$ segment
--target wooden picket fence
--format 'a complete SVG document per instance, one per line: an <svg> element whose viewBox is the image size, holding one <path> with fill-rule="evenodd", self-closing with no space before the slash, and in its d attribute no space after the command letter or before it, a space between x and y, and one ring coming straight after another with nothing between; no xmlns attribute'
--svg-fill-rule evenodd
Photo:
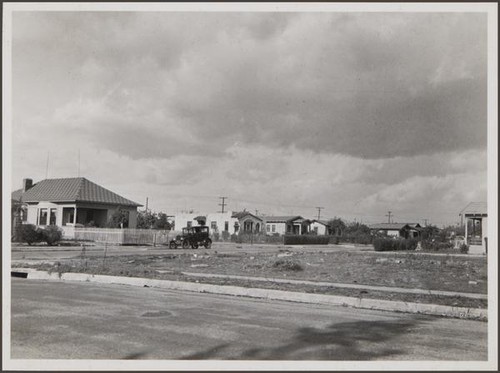
<svg viewBox="0 0 500 373"><path fill-rule="evenodd" d="M74 240L89 241L120 245L150 245L154 246L161 245L168 245L171 239L173 239L178 232L166 230L136 229L126 228L122 229L104 228L74 228Z"/></svg>

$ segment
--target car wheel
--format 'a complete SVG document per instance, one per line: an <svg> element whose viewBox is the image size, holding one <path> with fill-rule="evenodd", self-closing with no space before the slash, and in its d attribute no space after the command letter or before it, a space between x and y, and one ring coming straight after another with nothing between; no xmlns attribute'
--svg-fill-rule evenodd
<svg viewBox="0 0 500 373"><path fill-rule="evenodd" d="M204 243L204 245L206 249L210 249L212 244L212 240L210 239L206 239Z"/></svg>
<svg viewBox="0 0 500 373"><path fill-rule="evenodd" d="M194 249L198 249L198 243L192 243L191 247Z"/></svg>
<svg viewBox="0 0 500 373"><path fill-rule="evenodd" d="M171 241L169 245L169 248L172 249L176 249L177 247L177 245L175 241Z"/></svg>
<svg viewBox="0 0 500 373"><path fill-rule="evenodd" d="M184 249L188 249L189 247L189 243L186 241L184 241L182 245L183 250Z"/></svg>

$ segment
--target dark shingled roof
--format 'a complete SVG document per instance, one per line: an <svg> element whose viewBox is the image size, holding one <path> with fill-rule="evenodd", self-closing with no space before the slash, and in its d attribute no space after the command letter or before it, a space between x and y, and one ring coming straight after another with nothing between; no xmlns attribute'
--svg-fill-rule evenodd
<svg viewBox="0 0 500 373"><path fill-rule="evenodd" d="M50 179L43 180L35 184L23 194L22 189L14 191L11 198L18 200L20 195L24 203L44 201L55 202L85 202L129 206L142 206L142 205L127 199L84 178L72 178Z"/></svg>
<svg viewBox="0 0 500 373"><path fill-rule="evenodd" d="M258 220L260 220L262 221L263 219L247 211L243 211L239 212L233 212L231 217L234 218L241 219L248 215L253 217Z"/></svg>

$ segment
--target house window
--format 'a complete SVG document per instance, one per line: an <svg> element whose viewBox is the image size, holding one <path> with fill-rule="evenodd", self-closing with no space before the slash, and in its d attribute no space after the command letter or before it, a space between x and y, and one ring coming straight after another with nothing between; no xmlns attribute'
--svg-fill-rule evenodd
<svg viewBox="0 0 500 373"><path fill-rule="evenodd" d="M56 225L57 209L55 208L51 208L50 211L50 217L49 224L52 225Z"/></svg>
<svg viewBox="0 0 500 373"><path fill-rule="evenodd" d="M47 215L48 213L47 208L43 208L39 209L39 212L38 225L47 225Z"/></svg>
<svg viewBox="0 0 500 373"><path fill-rule="evenodd" d="M217 230L217 223L216 221L212 221L211 224L211 229L215 231Z"/></svg>
<svg viewBox="0 0 500 373"><path fill-rule="evenodd" d="M227 231L229 230L229 222L227 221L225 221L224 226L224 230Z"/></svg>
<svg viewBox="0 0 500 373"><path fill-rule="evenodd" d="M276 230L276 226L274 223L272 226L272 232L275 232Z"/></svg>
<svg viewBox="0 0 500 373"><path fill-rule="evenodd" d="M187 226L188 228L192 227L192 222L190 221L187 222Z"/></svg>
<svg viewBox="0 0 500 373"><path fill-rule="evenodd" d="M267 232L270 232L271 226L272 225L268 224L266 226Z"/></svg>

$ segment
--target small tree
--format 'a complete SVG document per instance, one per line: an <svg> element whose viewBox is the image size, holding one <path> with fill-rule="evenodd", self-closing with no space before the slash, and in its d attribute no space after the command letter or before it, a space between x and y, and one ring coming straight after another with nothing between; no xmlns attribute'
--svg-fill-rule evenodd
<svg viewBox="0 0 500 373"><path fill-rule="evenodd" d="M107 227L110 228L124 228L128 227L129 221L129 211L121 207L114 211L114 212L109 219L107 223Z"/></svg>
<svg viewBox="0 0 500 373"><path fill-rule="evenodd" d="M171 230L171 225L168 221L167 218L167 214L161 212L157 214L156 219L154 226L154 228L159 229L167 230Z"/></svg>
<svg viewBox="0 0 500 373"><path fill-rule="evenodd" d="M346 228L346 224L345 223L342 219L335 217L335 218L328 221L328 226L330 227L332 234L338 236L342 236L342 235Z"/></svg>

